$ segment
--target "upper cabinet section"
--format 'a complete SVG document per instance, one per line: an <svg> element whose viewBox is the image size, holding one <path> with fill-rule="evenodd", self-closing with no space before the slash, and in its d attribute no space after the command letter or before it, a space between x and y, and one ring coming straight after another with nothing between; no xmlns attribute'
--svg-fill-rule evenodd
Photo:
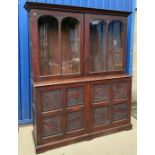
<svg viewBox="0 0 155 155"><path fill-rule="evenodd" d="M98 15L88 14L85 16L86 20L85 26L86 30L86 36L85 34L86 45L86 49L87 65L88 67L86 71L87 75L92 75L114 73L121 73L125 72L125 65L126 45L126 19L125 17L102 15Z"/></svg>
<svg viewBox="0 0 155 155"><path fill-rule="evenodd" d="M30 12L31 19L30 20L31 43L32 41L31 55L32 65L33 69L32 70L34 80L55 79L70 78L81 77L84 73L84 67L82 67L82 63L84 59L84 48L83 44L84 36L83 37L84 27L84 18L83 14L57 11L48 11L38 10L34 10Z"/></svg>
<svg viewBox="0 0 155 155"><path fill-rule="evenodd" d="M126 37L127 17L129 13L125 12L112 11L91 9L85 8L72 7L53 5L48 5L32 3L26 3L25 7L29 10L29 19L31 56L32 76L35 81L39 81L43 80L71 78L94 76L109 74L123 73L125 72L126 54Z"/></svg>
<svg viewBox="0 0 155 155"><path fill-rule="evenodd" d="M39 70L40 76L54 76L69 75L73 75L80 74L80 44L80 23L76 18L72 17L67 17L63 18L60 22L55 17L51 16L45 16L47 15L43 16L38 19L39 43Z"/></svg>

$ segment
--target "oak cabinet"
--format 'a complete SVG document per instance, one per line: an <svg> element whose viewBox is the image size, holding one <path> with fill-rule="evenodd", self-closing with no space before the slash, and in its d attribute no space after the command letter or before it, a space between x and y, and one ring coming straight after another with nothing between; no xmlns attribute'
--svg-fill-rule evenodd
<svg viewBox="0 0 155 155"><path fill-rule="evenodd" d="M27 2L25 5L29 15L30 46L31 54L31 78L33 90L32 94L34 126L34 139L37 153L49 149L64 145L81 140L90 139L99 135L126 129L131 129L132 126L130 121L131 113L131 77L126 72L126 40L127 18L130 12L125 12L102 10L74 7Z"/></svg>

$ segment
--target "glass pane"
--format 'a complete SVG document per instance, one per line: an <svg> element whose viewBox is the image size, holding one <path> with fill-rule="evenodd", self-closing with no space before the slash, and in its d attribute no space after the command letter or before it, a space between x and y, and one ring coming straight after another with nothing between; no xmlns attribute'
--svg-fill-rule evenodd
<svg viewBox="0 0 155 155"><path fill-rule="evenodd" d="M102 72L106 71L106 25L104 21L100 20L92 20L89 27L90 31L90 43L89 41L90 49L90 58L89 62L90 66L90 72Z"/></svg>
<svg viewBox="0 0 155 155"><path fill-rule="evenodd" d="M40 60L40 75L44 76L47 75L53 75L60 74L60 63L59 58L60 58L59 54L58 43L58 22L56 18L49 16L44 16L40 18L39 18L38 22L39 38L39 42L40 54L39 52Z"/></svg>
<svg viewBox="0 0 155 155"><path fill-rule="evenodd" d="M80 73L80 43L79 28L79 24L77 20L73 18L65 18L62 22L62 29L61 33L62 45L62 74L64 75L69 74L73 74Z"/></svg>
<svg viewBox="0 0 155 155"><path fill-rule="evenodd" d="M114 21L109 24L108 32L109 40L108 46L109 50L108 57L108 71L113 71L122 70L123 68L123 45L122 40L123 24L119 21Z"/></svg>

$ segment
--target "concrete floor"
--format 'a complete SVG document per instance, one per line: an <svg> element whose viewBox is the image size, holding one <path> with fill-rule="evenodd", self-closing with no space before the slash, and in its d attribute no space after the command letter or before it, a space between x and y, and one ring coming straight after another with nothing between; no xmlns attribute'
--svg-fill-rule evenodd
<svg viewBox="0 0 155 155"><path fill-rule="evenodd" d="M131 111L131 115L136 119L137 119L137 102L133 102L135 103L132 103Z"/></svg>
<svg viewBox="0 0 155 155"><path fill-rule="evenodd" d="M136 140L137 132L137 121L132 116L132 119L133 129L128 131L124 131L104 136L88 141L84 141L73 144L66 146L47 151L41 154L42 155L136 155L137 149L136 151L137 139ZM33 128L32 125L28 125L30 126L24 126L19 128L19 155L35 155L34 142L33 144L32 133Z"/></svg>

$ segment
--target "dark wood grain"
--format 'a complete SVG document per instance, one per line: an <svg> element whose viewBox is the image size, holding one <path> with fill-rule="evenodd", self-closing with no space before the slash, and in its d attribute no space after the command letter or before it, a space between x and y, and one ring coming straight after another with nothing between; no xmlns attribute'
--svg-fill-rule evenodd
<svg viewBox="0 0 155 155"><path fill-rule="evenodd" d="M78 12L83 13L87 12L88 13L93 13L91 12L98 14L104 14L108 15L110 14L114 15L123 16L127 17L130 13L131 15L131 12L121 11L106 10L98 9L91 8L81 7L70 6L60 5L56 5L50 4L40 3L26 2L24 6L28 11L32 9L36 9L51 10L51 9L55 10L73 12Z"/></svg>
<svg viewBox="0 0 155 155"><path fill-rule="evenodd" d="M33 133L36 150L37 153L60 146L69 144L86 139L91 139L98 136L122 130L131 129L131 76L126 73L126 40L127 18L130 12L124 12L74 7L27 2L25 6L29 14L29 19L31 59L31 78L33 86L33 108L32 106L34 130ZM109 34L109 26L114 20L118 26L120 21L124 27L120 31L116 30L117 33L112 33L114 30ZM91 26L89 24L94 21ZM92 25L99 23L99 25Z"/></svg>

